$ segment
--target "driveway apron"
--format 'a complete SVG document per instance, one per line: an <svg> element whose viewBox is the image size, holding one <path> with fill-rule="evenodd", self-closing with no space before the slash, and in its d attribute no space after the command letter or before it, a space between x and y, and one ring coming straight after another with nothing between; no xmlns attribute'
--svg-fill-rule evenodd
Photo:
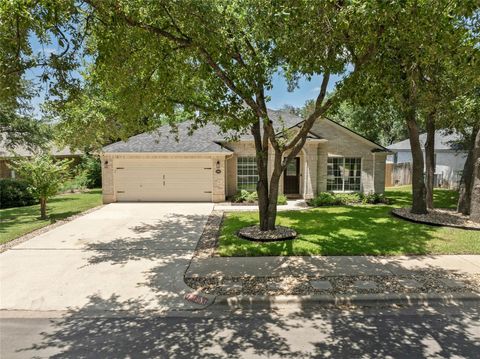
<svg viewBox="0 0 480 359"><path fill-rule="evenodd" d="M183 276L208 217L214 207L212 203L114 203L51 230L0 254L0 310L50 311L73 311L85 314L98 311L157 311L194 309L200 306L184 300L184 294L191 291L183 282Z"/></svg>

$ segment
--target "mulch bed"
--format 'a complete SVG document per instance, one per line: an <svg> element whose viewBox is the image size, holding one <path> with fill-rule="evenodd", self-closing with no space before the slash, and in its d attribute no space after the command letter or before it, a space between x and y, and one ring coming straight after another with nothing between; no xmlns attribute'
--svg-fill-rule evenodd
<svg viewBox="0 0 480 359"><path fill-rule="evenodd" d="M297 236L297 232L291 228L282 226L276 226L276 230L265 231L261 231L259 225L246 227L241 229L237 232L238 236L248 240L260 242L266 242L288 240L293 239Z"/></svg>
<svg viewBox="0 0 480 359"><path fill-rule="evenodd" d="M431 210L426 214L414 214L410 212L410 208L399 208L391 211L394 216L413 222L437 226L445 226L471 230L480 230L480 224L472 221L466 216L453 210L443 209L435 209Z"/></svg>

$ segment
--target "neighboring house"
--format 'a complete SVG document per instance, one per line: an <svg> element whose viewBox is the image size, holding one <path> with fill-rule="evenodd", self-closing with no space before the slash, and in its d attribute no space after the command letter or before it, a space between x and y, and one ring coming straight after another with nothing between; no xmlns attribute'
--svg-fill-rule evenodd
<svg viewBox="0 0 480 359"><path fill-rule="evenodd" d="M179 123L177 135L171 133L169 126L163 126L157 131L134 136L125 141L114 143L103 148L101 156L102 167L103 198L105 203L124 201L205 201L220 202L233 195L239 190L244 189L254 191L258 180L255 157L255 149L252 136L247 134L239 136L235 142L226 140L217 126L210 123L196 130L192 135L188 135L190 122ZM290 163L280 181L280 192L293 197L313 198L318 192L327 191L380 193L384 192L384 174L386 157L390 152L385 148L330 120L322 119L315 123L303 148L295 160ZM268 111L277 131L301 126L303 118L281 111ZM270 151L269 168L273 168L273 150Z"/></svg>
<svg viewBox="0 0 480 359"><path fill-rule="evenodd" d="M34 153L28 149L22 146L18 146L12 149L8 149L0 142L0 178L15 178L15 173L9 166L9 162L12 158L19 157L30 157L34 155ZM68 148L60 149L52 146L49 153L56 158L61 159L74 159L75 161L79 161L82 154L81 152L71 152Z"/></svg>
<svg viewBox="0 0 480 359"><path fill-rule="evenodd" d="M435 186L454 188L458 187L466 158L467 152L459 149L458 142L461 138L458 134L446 134L444 131L438 130L435 133ZM408 163L412 163L412 155L409 138L405 140L394 144L387 147L395 154L387 156L387 163L401 164ZM425 159L425 153L426 133L419 135L419 137L423 153Z"/></svg>

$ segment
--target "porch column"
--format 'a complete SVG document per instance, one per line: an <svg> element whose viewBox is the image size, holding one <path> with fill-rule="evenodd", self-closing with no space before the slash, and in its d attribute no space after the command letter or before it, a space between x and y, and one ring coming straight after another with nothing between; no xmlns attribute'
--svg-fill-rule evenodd
<svg viewBox="0 0 480 359"><path fill-rule="evenodd" d="M317 193L318 182L317 178L318 174L318 142L311 142L307 141L304 147L303 165L303 171L302 169L303 177L302 179L303 183L303 192L302 194L305 199L310 199L314 197Z"/></svg>

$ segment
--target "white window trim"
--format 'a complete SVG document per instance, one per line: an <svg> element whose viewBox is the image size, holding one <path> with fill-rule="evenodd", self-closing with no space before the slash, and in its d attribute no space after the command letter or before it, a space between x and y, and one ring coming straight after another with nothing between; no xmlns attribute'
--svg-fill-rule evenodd
<svg viewBox="0 0 480 359"><path fill-rule="evenodd" d="M342 158L343 162L343 166L345 167L345 159L348 158L359 158L360 160L360 176L358 176L360 180L359 186L359 190L345 190L345 176L341 177L343 178L342 183L342 190L328 190L328 177L327 180L327 190L328 192L337 193L353 193L362 192L363 183L362 178L363 161L363 157L353 157L349 156L333 155L328 155L327 160L327 167L328 165L328 159L331 158ZM327 178L328 176L328 168L327 170Z"/></svg>
<svg viewBox="0 0 480 359"><path fill-rule="evenodd" d="M255 156L238 156L236 160L236 190L239 191L243 189L239 188L239 177L250 177L255 175L240 175L239 174L239 170L238 172L239 166L239 159L241 158L245 158L254 159L255 165L255 170L256 168L256 161ZM255 189L253 189L255 192L258 179L258 172L255 176L257 177L256 181L255 182Z"/></svg>

